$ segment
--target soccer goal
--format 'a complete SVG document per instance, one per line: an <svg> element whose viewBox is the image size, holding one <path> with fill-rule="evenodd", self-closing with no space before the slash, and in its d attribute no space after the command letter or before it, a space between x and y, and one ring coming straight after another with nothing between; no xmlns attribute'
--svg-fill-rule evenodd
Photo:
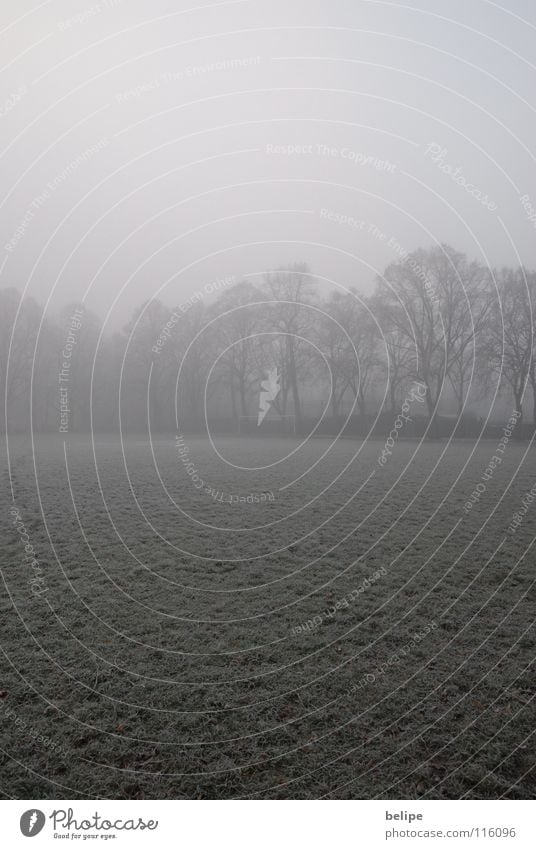
<svg viewBox="0 0 536 849"><path fill-rule="evenodd" d="M258 420L258 416L240 416L238 423L238 436L248 435L253 436L296 436L296 419L295 415L283 415L276 417L266 417L259 425Z"/></svg>

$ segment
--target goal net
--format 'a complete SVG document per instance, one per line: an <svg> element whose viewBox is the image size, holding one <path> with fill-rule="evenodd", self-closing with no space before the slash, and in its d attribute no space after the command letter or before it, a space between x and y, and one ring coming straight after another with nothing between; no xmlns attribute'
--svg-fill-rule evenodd
<svg viewBox="0 0 536 849"><path fill-rule="evenodd" d="M242 436L244 435L257 436L296 436L296 420L294 415L284 415L276 417L266 417L259 425L258 420L258 416L240 416L238 424L238 434Z"/></svg>

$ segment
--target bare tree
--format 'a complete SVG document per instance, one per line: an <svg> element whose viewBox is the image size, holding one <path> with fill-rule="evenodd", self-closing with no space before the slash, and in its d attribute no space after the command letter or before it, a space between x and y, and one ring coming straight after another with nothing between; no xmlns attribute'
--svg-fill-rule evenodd
<svg viewBox="0 0 536 849"><path fill-rule="evenodd" d="M454 389L459 410L463 408L474 351L475 338L485 325L490 307L486 287L486 275L477 263L469 263L464 255L445 245L427 250L419 250L390 266L378 283L377 295L388 318L389 325L397 335L399 345L412 350L411 374L426 386L426 401L430 422L434 420L438 404L447 380Z"/></svg>
<svg viewBox="0 0 536 849"><path fill-rule="evenodd" d="M219 358L219 366L212 379L221 378L221 382L227 387L230 398L233 420L237 423L239 415L245 416L249 415L251 398L258 379L257 371L258 359L256 352L263 337L258 336L261 326L261 311L256 303L262 298L257 289L249 283L241 282L221 295L211 311L211 315L218 318L214 325L214 334L217 344L215 353Z"/></svg>
<svg viewBox="0 0 536 849"><path fill-rule="evenodd" d="M135 409L137 422L146 420L145 410L148 406L148 426L157 430L162 428L165 391L166 391L166 367L170 359L172 347L169 343L171 337L172 327L167 327L170 317L170 311L158 300L150 300L136 310L124 330L128 338L125 354L122 393L127 409Z"/></svg>
<svg viewBox="0 0 536 849"><path fill-rule="evenodd" d="M303 338L313 326L313 312L307 309L307 305L312 302L315 290L315 282L306 264L296 264L267 273L265 277L264 288L271 302L267 315L267 323L271 329L281 334L284 343L281 369L287 373L298 429L302 427L303 417L299 386L299 371L307 366L307 354L304 350Z"/></svg>
<svg viewBox="0 0 536 849"><path fill-rule="evenodd" d="M2 416L1 428L10 427L16 419L17 412L19 424L27 426L29 419L30 388L32 364L36 351L36 344L42 309L32 298L21 299L20 293L14 287L0 291L0 386L4 400L6 414Z"/></svg>
<svg viewBox="0 0 536 849"><path fill-rule="evenodd" d="M396 326L390 324L388 314L383 322L382 311L378 310L379 321L383 324L381 341L378 346L378 371L388 383L387 389L390 411L393 416L396 414L402 401L401 396L403 388L408 382L412 374L413 353L412 348L407 338ZM384 351L385 357L381 356Z"/></svg>
<svg viewBox="0 0 536 849"><path fill-rule="evenodd" d="M449 309L443 317L446 321L447 342L450 355L447 363L449 381L455 397L458 417L462 414L471 384L481 379L483 362L480 346L491 315L493 300L492 278L489 270L475 262L469 263L464 259L455 266L463 287L463 294L452 275L447 277L446 285L451 288L446 299ZM476 397L480 395L477 388ZM455 302L461 297L460 303Z"/></svg>
<svg viewBox="0 0 536 849"><path fill-rule="evenodd" d="M517 411L521 414L518 420L518 425L522 423L524 398L528 383L532 384L533 392L536 392L534 324L533 306L536 290L534 274L528 274L522 267L515 270L503 269L496 274L500 299L494 301L490 322L488 324L485 343L490 367L508 384L512 391ZM533 412L536 425L536 399Z"/></svg>
<svg viewBox="0 0 536 849"><path fill-rule="evenodd" d="M527 386L532 389L533 417L536 427L536 354L533 307L536 297L536 273L522 269L503 269L494 276L487 268L445 245L415 252L388 267L372 298L362 297L356 290L331 292L322 302L317 299L314 278L305 265L294 265L267 273L260 288L244 281L226 291L208 308L198 296L174 310L153 299L136 310L123 332L110 336L100 332L99 319L77 304L65 308L59 316L43 317L39 304L11 289L0 291L0 384L7 404L10 428L27 428L31 415L38 431L57 426L59 409L58 379L66 371L71 430L117 427L120 408L123 422L162 431L174 427L176 407L182 425L192 430L203 429L208 411L224 424L255 413L261 385L268 373L277 370L278 391L270 406L282 417L294 411L298 428L305 427L305 404L316 404L331 383L331 414L336 421L350 399L365 418L378 398L377 384L385 385L392 414L398 409L405 385L415 378L425 385L428 416L433 427L439 401L455 405L459 418L469 398L480 399L491 392L493 374L512 391L517 409L523 414ZM496 278L500 298L494 297Z"/></svg>
<svg viewBox="0 0 536 849"><path fill-rule="evenodd" d="M315 340L326 358L330 372L331 394L331 411L335 419L339 417L343 399L350 386L349 377L351 370L348 361L352 354L352 341L345 328L347 303L344 295L337 291L332 293L321 306L321 312L317 314L315 325ZM358 359L355 352L354 359Z"/></svg>
<svg viewBox="0 0 536 849"><path fill-rule="evenodd" d="M342 391L341 400L348 391L354 396L361 416L367 416L371 391L379 364L378 351L379 330L367 301L354 289L336 297L331 306L333 316L342 330L337 355L337 370L339 374L339 386Z"/></svg>
<svg viewBox="0 0 536 849"><path fill-rule="evenodd" d="M78 430L86 430L90 428L91 382L93 362L97 352L97 344L100 332L100 319L80 303L71 303L60 312L57 335L58 347L57 351L58 359L57 367L60 378L63 372L67 372L66 381L70 406L69 423L70 429L74 432Z"/></svg>
<svg viewBox="0 0 536 849"><path fill-rule="evenodd" d="M178 308L174 311L181 315L174 333L172 345L170 349L173 353L171 368L168 372L168 396L175 398L175 390L180 419L184 425L192 429L204 428L204 404L208 373L214 359L214 340L210 331L205 331L209 316L205 303L198 301L186 307Z"/></svg>

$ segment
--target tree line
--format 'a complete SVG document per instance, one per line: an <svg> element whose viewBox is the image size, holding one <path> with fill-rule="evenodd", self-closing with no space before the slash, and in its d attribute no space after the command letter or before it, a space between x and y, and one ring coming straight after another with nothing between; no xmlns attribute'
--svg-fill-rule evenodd
<svg viewBox="0 0 536 849"><path fill-rule="evenodd" d="M121 332L106 333L98 317L79 303L70 304L57 315L46 315L34 298L22 298L16 289L0 289L0 379L5 401L4 429L50 431L81 432L88 429L175 432L177 419L182 430L204 431L207 426L234 433L241 418L257 415L260 388L268 373L277 371L278 394L271 404L270 420L293 415L298 430L308 432L320 422L331 432L353 421L367 426L374 420L387 423L399 412L404 396L416 381L422 388L424 418L432 432L443 417L455 424L487 415L496 398L508 395L526 426L536 427L536 363L534 303L536 292L536 273L521 267L491 269L444 244L430 249L419 249L390 264L377 279L372 294L365 296L355 287L328 286L301 263L227 285L210 302L201 294L172 309L154 297L139 307Z"/></svg>

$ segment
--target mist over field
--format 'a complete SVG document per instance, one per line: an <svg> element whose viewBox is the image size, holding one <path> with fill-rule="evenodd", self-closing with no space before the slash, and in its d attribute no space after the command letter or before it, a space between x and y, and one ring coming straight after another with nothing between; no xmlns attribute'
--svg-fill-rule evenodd
<svg viewBox="0 0 536 849"><path fill-rule="evenodd" d="M535 10L529 0L408 3L381 0L172 2L131 0L5 2L0 13L0 171L0 267L1 509L4 542L0 559L0 795L8 799L274 799L527 800L535 798L534 725L536 326Z"/></svg>

